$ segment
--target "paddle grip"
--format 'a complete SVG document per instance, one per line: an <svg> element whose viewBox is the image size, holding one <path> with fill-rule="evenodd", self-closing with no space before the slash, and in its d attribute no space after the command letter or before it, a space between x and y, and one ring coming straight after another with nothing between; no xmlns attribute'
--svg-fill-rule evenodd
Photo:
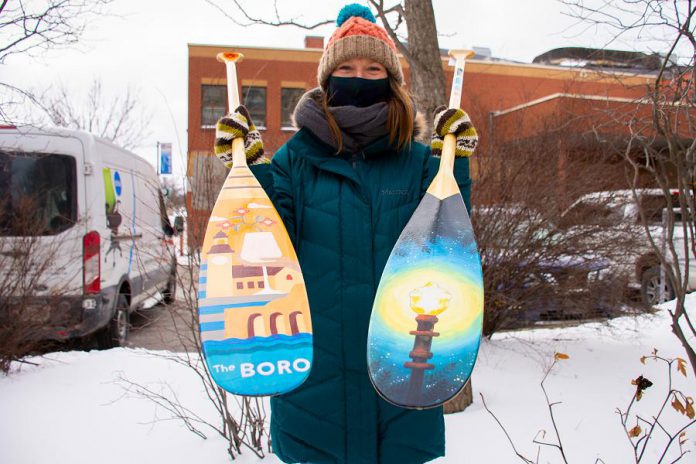
<svg viewBox="0 0 696 464"><path fill-rule="evenodd" d="M464 75L464 68L466 59L476 54L471 50L452 49L448 54L455 59L455 67L453 75L453 79L451 88L449 104L449 108L459 108L461 104L461 99Z"/></svg>
<svg viewBox="0 0 696 464"><path fill-rule="evenodd" d="M242 59L243 55L236 53L221 53L217 55L218 61L222 62L226 65L227 85L228 103L230 112L234 111L240 104L238 86L238 82L236 70L236 62ZM232 140L233 166L247 166L246 155L244 149L244 139L239 137Z"/></svg>
<svg viewBox="0 0 696 464"><path fill-rule="evenodd" d="M226 67L228 104L230 112L235 110L240 105L236 67L236 62L241 60L244 56L240 54L228 52L229 53L219 53L217 56L217 60L224 63Z"/></svg>
<svg viewBox="0 0 696 464"><path fill-rule="evenodd" d="M474 54L471 50L450 50L449 55L455 59L455 67L451 89L449 105L450 108L457 108L461 105L461 101L464 73L464 67L466 59ZM455 153L456 149L456 136L453 134L447 134L444 138L440 163L439 172L453 173Z"/></svg>
<svg viewBox="0 0 696 464"><path fill-rule="evenodd" d="M461 99L463 82L464 72L464 67L465 59L457 56L453 77L453 81L450 95L449 106L451 108L459 108L461 104Z"/></svg>

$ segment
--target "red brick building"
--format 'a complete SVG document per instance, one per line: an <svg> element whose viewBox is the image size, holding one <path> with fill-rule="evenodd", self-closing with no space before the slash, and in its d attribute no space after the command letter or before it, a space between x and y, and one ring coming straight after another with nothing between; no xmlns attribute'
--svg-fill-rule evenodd
<svg viewBox="0 0 696 464"><path fill-rule="evenodd" d="M607 67L593 69L545 64L514 63L476 56L466 62L462 107L468 111L481 136L478 161L495 156L499 149L509 143L535 139L540 132L561 131L569 143L559 147L558 164L552 168L564 176L564 159L575 149L588 149L588 140L581 144L571 136L584 134L591 129L586 121L596 121L599 114L605 114L607 106L632 102L644 95L649 84L654 82L654 72ZM306 37L304 49L267 48L203 45L189 44L188 123L188 175L192 192L187 200L190 216L207 217L207 212L214 202L225 171L212 154L215 121L227 111L225 67L215 60L217 52L233 50L243 53L244 59L237 67L241 99L247 105L256 124L260 127L267 153L271 154L294 133L289 119L296 102L303 92L316 86L316 71L323 47L323 37ZM443 55L442 62L448 84L452 79L447 57ZM409 80L408 64L402 58L407 84ZM586 117L583 124L575 121L578 116ZM545 63L554 63L558 61L555 57ZM473 178L478 165L473 163Z"/></svg>

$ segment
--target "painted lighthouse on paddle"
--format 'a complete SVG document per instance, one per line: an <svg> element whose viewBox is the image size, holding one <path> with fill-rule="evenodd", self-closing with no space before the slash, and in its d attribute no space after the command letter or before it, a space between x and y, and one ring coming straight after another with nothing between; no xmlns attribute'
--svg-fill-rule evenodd
<svg viewBox="0 0 696 464"><path fill-rule="evenodd" d="M199 324L203 349L215 381L222 386L229 385L236 393L246 395L267 395L269 390L286 391L305 380L311 366L312 332L304 282L293 249L277 237L282 223L267 199L256 196L253 188L236 187L234 203L229 206L226 214L213 216L210 220L208 249L204 249L206 258L199 275Z"/></svg>

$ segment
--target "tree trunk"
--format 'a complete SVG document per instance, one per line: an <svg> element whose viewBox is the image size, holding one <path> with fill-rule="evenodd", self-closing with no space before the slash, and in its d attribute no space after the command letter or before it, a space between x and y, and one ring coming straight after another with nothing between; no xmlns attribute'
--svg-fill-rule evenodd
<svg viewBox="0 0 696 464"><path fill-rule="evenodd" d="M444 414L450 414L458 412L461 412L473 402L472 379L470 379L463 389L453 398L451 400L444 404Z"/></svg>
<svg viewBox="0 0 696 464"><path fill-rule="evenodd" d="M434 108L446 104L445 81L440 54L432 1L428 0L404 0L404 16L406 20L408 39L408 53L406 57L409 63L410 70L411 88L418 110L424 114L428 125L425 137L429 143Z"/></svg>

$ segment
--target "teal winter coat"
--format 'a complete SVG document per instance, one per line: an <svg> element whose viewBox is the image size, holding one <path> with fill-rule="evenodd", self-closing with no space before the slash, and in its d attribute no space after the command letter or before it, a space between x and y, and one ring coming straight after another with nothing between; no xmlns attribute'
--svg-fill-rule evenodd
<svg viewBox="0 0 696 464"><path fill-rule="evenodd" d="M394 245L436 172L440 161L430 156L430 148L414 141L408 149L398 151L391 147L386 136L372 143L359 153L335 154L335 150L306 129L300 129L274 156L270 165L254 165L252 169L276 207L287 228L297 252L305 280L313 322L314 360L310 376L301 387L287 394L272 398L271 435L274 452L285 462L372 464L402 464L426 462L444 454L444 421L441 407L421 411L404 409L391 405L379 397L371 384L367 370L366 340L373 301L383 269ZM470 181L468 159L456 159L455 176L469 209Z"/></svg>

